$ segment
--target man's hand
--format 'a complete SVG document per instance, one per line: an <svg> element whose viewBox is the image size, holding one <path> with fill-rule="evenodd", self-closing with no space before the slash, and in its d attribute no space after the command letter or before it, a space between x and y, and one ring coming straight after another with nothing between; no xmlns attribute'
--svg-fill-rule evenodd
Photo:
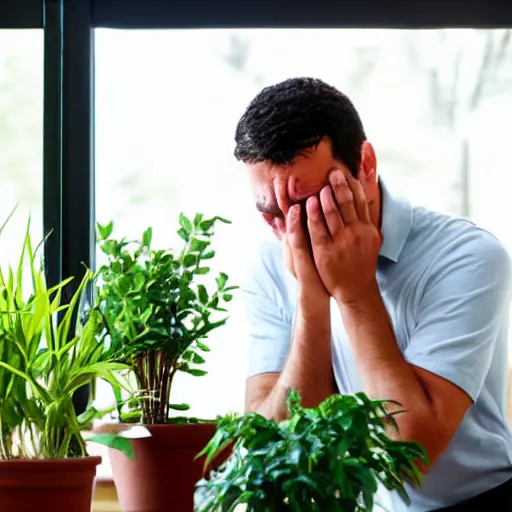
<svg viewBox="0 0 512 512"><path fill-rule="evenodd" d="M340 170L335 170L329 175L330 186L325 186L320 192L319 197L313 196L308 199L307 206L308 227L313 251L314 261L320 277L329 294L340 304L349 304L365 293L378 289L376 281L376 269L378 256L382 241L381 233L371 220L368 204L362 184L356 179L346 175Z"/></svg>
<svg viewBox="0 0 512 512"><path fill-rule="evenodd" d="M328 300L329 294L324 285L318 273L308 241L306 233L301 221L301 204L294 204L289 210L286 219L286 236L283 241L284 245L284 251L285 263L288 268L296 277L299 285L299 295L307 292L307 296L315 301L320 298Z"/></svg>

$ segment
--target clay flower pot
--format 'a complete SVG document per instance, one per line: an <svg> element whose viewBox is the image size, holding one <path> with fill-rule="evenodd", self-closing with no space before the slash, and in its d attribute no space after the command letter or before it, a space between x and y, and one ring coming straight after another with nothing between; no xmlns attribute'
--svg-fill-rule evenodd
<svg viewBox="0 0 512 512"><path fill-rule="evenodd" d="M0 510L8 512L31 512L40 511L63 512L90 512L91 506L94 479L96 472L96 466L100 464L102 457L84 457L82 458L52 459L32 459L4 460L0 461Z"/></svg>
<svg viewBox="0 0 512 512"><path fill-rule="evenodd" d="M122 510L132 512L192 512L195 485L203 476L204 459L193 460L206 445L216 431L216 423L199 423L183 425L152 425L147 427L152 436L140 439L132 439L135 456L135 460L131 460L120 452L112 449L109 451L115 484Z"/></svg>

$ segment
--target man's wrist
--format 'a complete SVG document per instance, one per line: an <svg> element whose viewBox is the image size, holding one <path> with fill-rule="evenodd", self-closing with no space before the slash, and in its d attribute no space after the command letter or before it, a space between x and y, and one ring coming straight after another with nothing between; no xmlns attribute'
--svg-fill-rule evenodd
<svg viewBox="0 0 512 512"><path fill-rule="evenodd" d="M317 294L310 292L308 293L304 290L299 290L298 299L298 309L299 313L302 317L309 318L324 317L330 313L330 296L327 294Z"/></svg>
<svg viewBox="0 0 512 512"><path fill-rule="evenodd" d="M376 280L375 280L359 291L359 292L348 297L341 294L334 298L340 310L365 311L372 308L382 300L380 289Z"/></svg>

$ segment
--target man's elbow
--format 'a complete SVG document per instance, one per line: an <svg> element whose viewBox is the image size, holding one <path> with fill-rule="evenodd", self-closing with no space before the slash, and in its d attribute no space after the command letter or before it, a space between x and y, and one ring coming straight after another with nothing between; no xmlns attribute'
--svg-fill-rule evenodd
<svg viewBox="0 0 512 512"><path fill-rule="evenodd" d="M259 411L264 400L265 399L260 399L256 400L246 400L245 407L245 413L259 413Z"/></svg>
<svg viewBox="0 0 512 512"><path fill-rule="evenodd" d="M246 387L245 410L248 413L258 413L266 416L268 415L264 413L266 408L264 405L277 383L279 374L275 373L266 373L250 377L247 381Z"/></svg>
<svg viewBox="0 0 512 512"><path fill-rule="evenodd" d="M415 462L418 468L423 474L428 474L447 447L454 433L448 433L445 429L441 428L432 421L428 422L422 421L406 421L398 422L398 431L392 436L398 440L417 443L423 449L427 462L419 459Z"/></svg>

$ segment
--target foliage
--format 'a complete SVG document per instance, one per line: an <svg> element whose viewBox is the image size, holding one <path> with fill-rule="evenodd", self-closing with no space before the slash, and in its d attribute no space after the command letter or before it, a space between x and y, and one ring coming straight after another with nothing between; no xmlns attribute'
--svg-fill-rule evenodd
<svg viewBox="0 0 512 512"><path fill-rule="evenodd" d="M102 415L91 406L83 415L77 416L72 400L75 391L82 386L93 384L99 377L117 387L117 382L112 372L126 367L112 360L112 355L96 338L96 331L102 319L93 311L82 327L75 319L83 294L92 276L88 270L68 304L61 300L65 289L73 280L68 279L51 288L46 286L43 270L36 266L38 260L32 247L29 231L27 229L17 269L0 270L0 459L27 458L61 458L87 455L86 445L81 433L90 428L92 420ZM131 442L127 439L117 439L114 444L127 455L132 456ZM90 439L110 446L114 443L100 434ZM23 279L26 269L30 272L31 283L29 288Z"/></svg>
<svg viewBox="0 0 512 512"><path fill-rule="evenodd" d="M103 334L117 353L120 360L127 363L134 371L139 392L138 401L141 407L142 421L146 424L162 424L168 422L170 409L187 410L188 404L171 404L169 400L173 379L178 371L201 377L207 373L199 367L206 362L202 354L210 350L204 341L211 331L225 324L228 315L222 304L231 300L234 286L227 286L228 276L221 271L211 292L201 279L211 271L206 262L216 256L211 244L216 222L229 223L226 219L218 217L205 220L199 212L192 220L180 214L178 234L185 243L181 251L152 249L152 228L144 232L141 240L133 241L112 239L113 222L103 226L98 223L98 233L101 249L109 260L98 269L98 301L105 328ZM120 413L123 421L138 420L138 416Z"/></svg>
<svg viewBox="0 0 512 512"><path fill-rule="evenodd" d="M333 395L314 409L302 408L298 393L291 391L288 403L290 414L288 419L278 424L256 413L226 416L219 421L217 432L199 456L206 455L207 466L221 452L233 443L233 453L221 467L199 482L196 491L197 512L222 512L233 511L237 505L246 504L248 512L292 511L297 512L355 512L372 510L379 480L389 490L397 490L404 501L409 502L403 482L416 486L422 482L422 475L414 463L418 460L427 462L425 453L419 445L390 439L386 433L386 425L396 427L395 419L386 412L384 401L372 401L363 392L352 395Z"/></svg>

